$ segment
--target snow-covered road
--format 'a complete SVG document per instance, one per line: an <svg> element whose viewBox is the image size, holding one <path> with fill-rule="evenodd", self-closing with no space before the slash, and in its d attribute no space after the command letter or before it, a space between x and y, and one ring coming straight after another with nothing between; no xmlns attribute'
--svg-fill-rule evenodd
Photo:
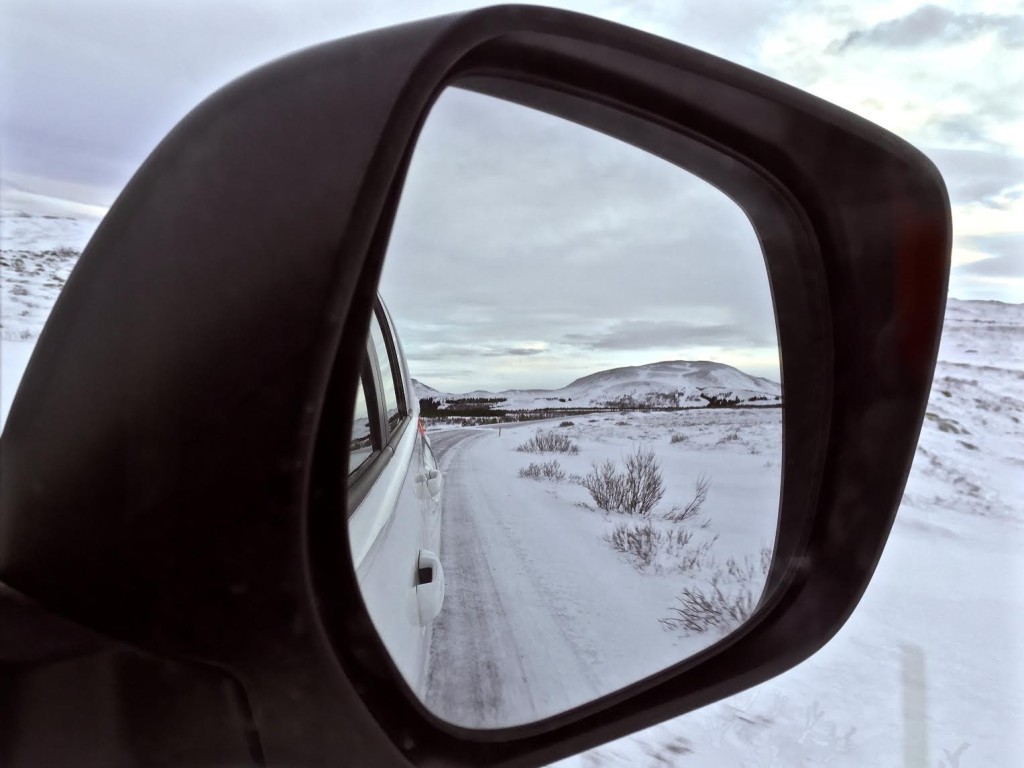
<svg viewBox="0 0 1024 768"><path fill-rule="evenodd" d="M493 487L473 468L477 458L470 448L481 439L497 439L496 430L464 430L441 433L432 440L446 479L445 503L442 512L442 557L446 581L445 607L434 626L426 704L450 720L478 726L510 725L510 718L523 722L570 707L601 692L586 661L589 649L582 642L579 612L588 610L578 602L579 593L551 580L553 571L535 550L537 542L557 537L565 531L532 531L537 537L524 541L522 526L510 524L507 516L523 511L501 486ZM575 578L588 579L598 574L583 574L587 564L583 561Z"/></svg>
<svg viewBox="0 0 1024 768"><path fill-rule="evenodd" d="M433 709L459 722L481 719L490 723L500 720L503 703L515 699L521 709L535 709L507 616L494 607L501 605L501 574L495 574L477 543L480 539L479 525L465 496L460 492L465 473L451 471L468 444L481 438L484 433L458 429L434 437L435 450L447 476L446 504L443 509L442 544L441 556L446 566L446 599L444 609L434 625L432 650L428 675L427 703ZM506 659L506 664L493 663L497 653ZM449 553L460 553L460 558L449 557Z"/></svg>

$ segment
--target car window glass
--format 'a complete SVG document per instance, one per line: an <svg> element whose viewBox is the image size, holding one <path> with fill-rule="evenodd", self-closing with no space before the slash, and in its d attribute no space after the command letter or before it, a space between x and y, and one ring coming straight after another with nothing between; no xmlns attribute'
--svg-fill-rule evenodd
<svg viewBox="0 0 1024 768"><path fill-rule="evenodd" d="M398 366L392 365L383 333L378 317L375 314L371 327L371 336L375 353L377 357L381 380L381 391L380 396L386 416L388 435L393 434L402 418L399 408L399 401L397 392L401 390L397 387L394 372Z"/></svg>
<svg viewBox="0 0 1024 768"><path fill-rule="evenodd" d="M354 412L348 471L350 475L370 458L372 451L372 435L370 425L368 404L362 381L359 382Z"/></svg>

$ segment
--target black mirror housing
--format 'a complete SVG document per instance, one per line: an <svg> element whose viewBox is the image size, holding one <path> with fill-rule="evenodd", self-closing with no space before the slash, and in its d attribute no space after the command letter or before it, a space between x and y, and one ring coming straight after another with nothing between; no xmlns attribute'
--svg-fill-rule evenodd
<svg viewBox="0 0 1024 768"><path fill-rule="evenodd" d="M927 402L944 312L951 243L950 204L940 175L921 153L891 134L833 105L759 74L685 46L594 18L544 7L500 6L370 32L305 50L254 71L205 100L162 141L121 194L83 254L41 335L0 444L0 582L46 609L132 652L193 662L224 674L242 690L267 764L538 765L695 709L779 674L816 652L850 616L872 575L899 505ZM549 720L499 731L471 731L439 721L408 692L369 621L348 556L345 488L334 468L348 465L348 419L389 233L414 143L435 98L447 86L473 89L567 118L650 151L710 181L745 209L762 242L776 309L785 388L783 489L775 557L762 603L742 630L662 674ZM0 652L22 664L21 691L33 686L28 654L9 645Z"/></svg>

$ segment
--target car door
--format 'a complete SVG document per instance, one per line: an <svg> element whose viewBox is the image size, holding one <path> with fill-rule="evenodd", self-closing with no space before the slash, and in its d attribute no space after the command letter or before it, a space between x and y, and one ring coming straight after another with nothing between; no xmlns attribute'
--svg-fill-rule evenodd
<svg viewBox="0 0 1024 768"><path fill-rule="evenodd" d="M425 686L431 625L443 601L443 575L437 553L439 544L441 475L418 416L418 403L414 397L405 361L390 319L382 303L378 302L372 320L353 420L351 456L349 464L350 531L353 560L366 603L376 627L408 684L418 691Z"/></svg>

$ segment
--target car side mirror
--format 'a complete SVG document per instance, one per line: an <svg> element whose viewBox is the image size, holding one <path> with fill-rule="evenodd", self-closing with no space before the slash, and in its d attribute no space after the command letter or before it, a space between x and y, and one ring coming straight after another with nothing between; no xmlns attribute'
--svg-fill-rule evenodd
<svg viewBox="0 0 1024 768"><path fill-rule="evenodd" d="M133 708L112 713L94 748L152 763L165 742L198 758L215 753L205 730L167 719L130 674L142 664L161 671L151 679L189 681L195 718L221 723L264 764L362 764L539 765L706 705L784 672L822 647L851 614L873 573L899 503L924 415L942 325L951 243L950 208L942 178L924 155L892 134L820 99L708 54L606 21L550 8L499 6L369 32L308 49L257 69L204 101L163 140L125 188L82 255L46 325L13 403L0 447L0 583L82 629L108 653L104 676ZM385 252L415 142L438 93L450 84L564 118L663 158L718 188L745 212L760 242L773 297L785 395L781 494L773 559L755 614L726 640L638 682L545 719L505 729L470 729L444 722L423 706L397 668L370 617L349 549L347 469L353 413ZM9 707L31 706L52 685L55 656L35 656L38 638L28 631L18 636ZM84 652L61 657L69 697L91 679ZM426 618L443 592L434 586L423 605ZM425 479L430 495L441 493L441 475ZM137 726L147 738L116 740ZM20 718L6 718L0 729L16 729Z"/></svg>

